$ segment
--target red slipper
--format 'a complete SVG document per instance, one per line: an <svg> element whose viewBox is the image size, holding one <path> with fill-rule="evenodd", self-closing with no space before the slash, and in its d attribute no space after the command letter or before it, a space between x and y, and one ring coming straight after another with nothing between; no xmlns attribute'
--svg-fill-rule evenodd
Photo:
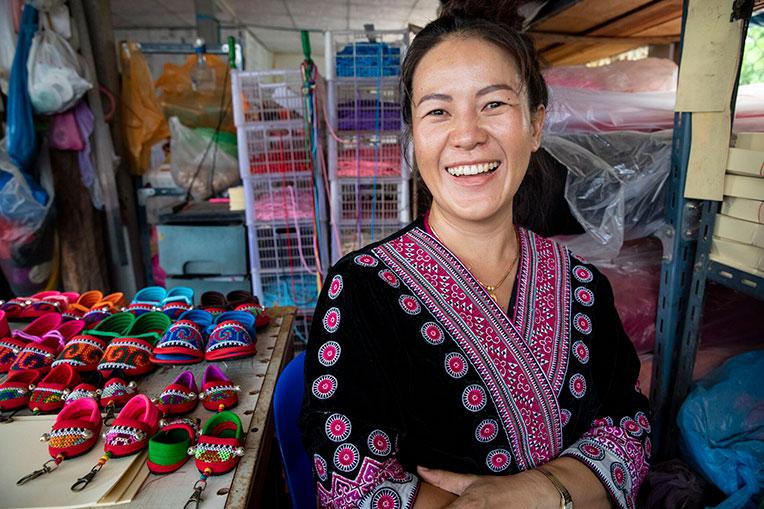
<svg viewBox="0 0 764 509"><path fill-rule="evenodd" d="M199 396L205 409L217 412L235 407L238 403L238 393L240 389L239 385L234 385L218 367L210 364L205 370L202 383L202 391Z"/></svg>
<svg viewBox="0 0 764 509"><path fill-rule="evenodd" d="M12 320L20 318L25 309L30 306L35 302L43 298L61 293L57 291L43 291L28 297L16 297L6 302L0 301L0 310L5 311L8 319Z"/></svg>
<svg viewBox="0 0 764 509"><path fill-rule="evenodd" d="M192 364L200 362L204 359L205 330L211 325L213 318L209 312L199 309L194 309L183 313L180 317L165 333L154 348L151 357L152 363L172 365Z"/></svg>
<svg viewBox="0 0 764 509"><path fill-rule="evenodd" d="M157 340L171 324L170 317L160 312L149 312L139 315L125 337L115 338L107 347L97 369L105 377L110 377L115 370L121 370L128 377L138 377L150 373L157 366L150 361L153 348Z"/></svg>
<svg viewBox="0 0 764 509"><path fill-rule="evenodd" d="M102 391L93 385L86 383L81 383L75 387L67 396L65 402L65 407L80 399L88 398L96 401L96 405L101 392Z"/></svg>
<svg viewBox="0 0 764 509"><path fill-rule="evenodd" d="M20 318L27 319L37 318L47 313L64 313L69 307L70 303L78 300L79 294L75 292L54 292L53 294L44 296L35 300L21 312Z"/></svg>
<svg viewBox="0 0 764 509"><path fill-rule="evenodd" d="M6 313L0 309L0 338L4 338L10 336L11 333L6 316Z"/></svg>
<svg viewBox="0 0 764 509"><path fill-rule="evenodd" d="M197 469L201 472L211 475L222 475L235 468L239 460L244 454L242 426L240 419L234 412L225 411L212 416L205 424L197 445L189 448L188 453L194 456Z"/></svg>
<svg viewBox="0 0 764 509"><path fill-rule="evenodd" d="M116 408L120 408L126 404L133 397L138 394L137 385L134 381L127 383L121 378L116 377L107 381L101 391L100 399L99 403L102 408L106 408L109 406Z"/></svg>
<svg viewBox="0 0 764 509"><path fill-rule="evenodd" d="M198 403L198 393L199 391L192 372L188 370L183 372L170 384L166 387L154 402L164 415L176 415L188 413L194 410Z"/></svg>
<svg viewBox="0 0 764 509"><path fill-rule="evenodd" d="M41 372L34 370L28 370L24 371L17 371L10 373L4 382L0 386L0 410L5 411L14 410L26 406L30 396L36 384L42 376Z"/></svg>
<svg viewBox="0 0 764 509"><path fill-rule="evenodd" d="M80 380L79 376L70 365L64 364L52 369L39 383L32 392L27 405L34 414L56 412L63 408L66 398L75 386L79 384Z"/></svg>
<svg viewBox="0 0 764 509"><path fill-rule="evenodd" d="M0 335L0 373L4 373L8 371L20 353L27 344L40 341L43 335L59 326L61 322L61 316L55 313L50 313L36 319L21 330L15 330L4 336Z"/></svg>
<svg viewBox="0 0 764 509"><path fill-rule="evenodd" d="M189 458L188 449L196 444L199 433L199 419L184 418L168 421L164 419L160 420L160 431L149 440L148 449L147 467L152 473L161 475L171 473L181 468Z"/></svg>
<svg viewBox="0 0 764 509"><path fill-rule="evenodd" d="M32 369L37 370L44 374L50 371L52 364L63 348L60 335L54 335L48 336L47 334L38 342L28 342L17 356L9 371L15 371Z"/></svg>
<svg viewBox="0 0 764 509"><path fill-rule="evenodd" d="M119 413L110 429L105 434L105 440L104 451L115 457L129 456L147 447L149 438L155 434L159 428L160 413L156 406L151 402L147 396L141 394L132 398Z"/></svg>
<svg viewBox="0 0 764 509"><path fill-rule="evenodd" d="M66 406L58 415L50 433L44 434L40 439L48 442L48 450L51 457L55 458L62 454L63 459L73 458L88 452L98 441L102 424L100 411L96 402L91 399L80 399L75 402Z"/></svg>
<svg viewBox="0 0 764 509"><path fill-rule="evenodd" d="M238 358L256 355L256 334L254 329L255 317L248 312L238 311L229 311L218 316L213 330L209 335L205 353L205 360L214 361Z"/></svg>

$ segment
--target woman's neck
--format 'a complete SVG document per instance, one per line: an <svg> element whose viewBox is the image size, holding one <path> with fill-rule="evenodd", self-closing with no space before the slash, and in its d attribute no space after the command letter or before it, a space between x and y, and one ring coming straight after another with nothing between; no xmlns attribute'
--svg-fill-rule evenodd
<svg viewBox="0 0 764 509"><path fill-rule="evenodd" d="M485 284L496 283L517 260L519 252L519 245L513 224L511 210L485 221L476 222L462 219L446 213L433 204L428 217L429 225L437 237Z"/></svg>

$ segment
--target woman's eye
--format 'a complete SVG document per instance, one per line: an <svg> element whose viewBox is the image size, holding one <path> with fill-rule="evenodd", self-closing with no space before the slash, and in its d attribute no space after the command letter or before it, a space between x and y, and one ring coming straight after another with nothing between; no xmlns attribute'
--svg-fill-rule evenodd
<svg viewBox="0 0 764 509"><path fill-rule="evenodd" d="M445 110L441 109L435 109L430 111L425 115L428 116L435 116L437 117L445 115Z"/></svg>
<svg viewBox="0 0 764 509"><path fill-rule="evenodd" d="M506 103L499 101L493 101L488 103L487 103L484 108L489 110L498 108Z"/></svg>

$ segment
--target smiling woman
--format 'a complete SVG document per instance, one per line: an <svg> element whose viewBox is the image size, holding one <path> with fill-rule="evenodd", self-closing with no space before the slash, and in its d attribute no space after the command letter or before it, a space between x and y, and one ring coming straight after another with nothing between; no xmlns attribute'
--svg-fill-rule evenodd
<svg viewBox="0 0 764 509"><path fill-rule="evenodd" d="M414 148L416 166L433 199L429 212L389 238L347 255L332 268L317 307L306 359L306 396L302 421L305 443L313 457L320 505L328 507L573 507L634 507L640 484L647 472L650 448L647 400L636 385L640 363L615 311L610 284L597 269L554 242L516 225L514 211L532 158L540 143L548 94L530 40L516 30L517 18L505 12L512 2L449 2L441 16L416 35L401 70L402 110ZM523 206L533 213L544 213L527 194ZM512 20L511 27L494 19Z"/></svg>

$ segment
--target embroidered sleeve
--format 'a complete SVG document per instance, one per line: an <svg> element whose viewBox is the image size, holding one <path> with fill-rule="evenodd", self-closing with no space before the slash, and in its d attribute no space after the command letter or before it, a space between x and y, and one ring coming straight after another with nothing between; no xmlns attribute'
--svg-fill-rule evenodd
<svg viewBox="0 0 764 509"><path fill-rule="evenodd" d="M305 369L305 393L301 422L304 443L313 464L317 495L320 507L341 508L412 508L420 485L418 477L406 471L397 459L397 442L402 420L397 404L395 384L385 366L391 357L387 351L392 338L384 338L374 323L375 317L384 312L375 302L372 290L363 287L365 279L351 275L355 271L374 268L376 258L363 254L350 270L336 270L330 273L317 305L306 352Z"/></svg>
<svg viewBox="0 0 764 509"><path fill-rule="evenodd" d="M599 388L596 417L580 438L563 451L562 455L576 458L589 466L601 481L618 507L631 508L636 507L636 499L640 485L647 474L651 447L649 435L650 431L648 400L638 388L639 361L634 348L624 330L614 305L612 291L606 278L599 274L598 303L591 346L591 362L593 386Z"/></svg>

